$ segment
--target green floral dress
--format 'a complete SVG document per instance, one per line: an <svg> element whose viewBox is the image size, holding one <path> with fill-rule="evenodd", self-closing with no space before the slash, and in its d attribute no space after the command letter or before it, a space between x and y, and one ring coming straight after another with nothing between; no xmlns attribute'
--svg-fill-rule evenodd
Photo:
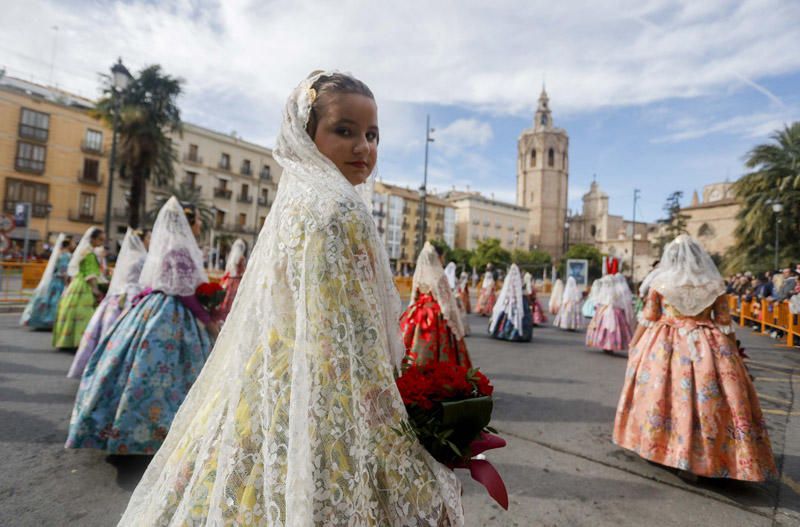
<svg viewBox="0 0 800 527"><path fill-rule="evenodd" d="M101 276L101 270L98 260L94 253L90 252L80 263L79 272L71 281L59 302L57 316L53 331L53 347L70 349L78 347L82 336L97 306L97 302L88 281L89 278Z"/></svg>

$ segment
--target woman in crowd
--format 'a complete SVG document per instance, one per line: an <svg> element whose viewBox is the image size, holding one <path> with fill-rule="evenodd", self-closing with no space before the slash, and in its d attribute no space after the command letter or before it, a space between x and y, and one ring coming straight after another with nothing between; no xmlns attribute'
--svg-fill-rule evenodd
<svg viewBox="0 0 800 527"><path fill-rule="evenodd" d="M475 313L484 316L491 316L496 299L495 286L496 288L493 269L493 264L487 264L486 271L482 283L475 309Z"/></svg>
<svg viewBox="0 0 800 527"><path fill-rule="evenodd" d="M146 259L150 236L149 231L136 231L129 227L123 240L107 293L95 311L83 335L67 376L74 379L80 379L87 362L101 340L111 329L121 313L132 305L134 298L142 291L139 282L140 274Z"/></svg>
<svg viewBox="0 0 800 527"><path fill-rule="evenodd" d="M640 317L640 327L630 349L627 370L614 425L614 442L652 462L674 468L689 475L752 481L763 481L776 473L772 452L758 397L739 352L726 298L724 282L711 258L696 240L686 235L680 235L665 248L662 259L650 282L647 303Z"/></svg>
<svg viewBox="0 0 800 527"><path fill-rule="evenodd" d="M532 338L533 326L531 309L528 301L528 297L524 292L519 269L516 264L512 264L505 279L499 296L494 308L489 327L489 334L494 338L504 340L522 342L529 342Z"/></svg>
<svg viewBox="0 0 800 527"><path fill-rule="evenodd" d="M226 261L226 271L222 280L222 284L225 289L225 296L223 301L219 308L217 316L223 323L231 309L238 291L239 285L246 266L246 244L243 240L236 238Z"/></svg>
<svg viewBox="0 0 800 527"><path fill-rule="evenodd" d="M210 351L211 343L209 332L213 335L219 330L195 295L196 287L208 281L202 263L202 254L194 238L200 232L200 222L192 206L184 207L172 196L160 210L153 228L150 249L140 275L140 284L144 289L133 307L125 313L101 341L89 359L82 377L71 419L66 447L103 449L113 454L154 454L165 438L175 413L201 370Z"/></svg>
<svg viewBox="0 0 800 527"><path fill-rule="evenodd" d="M469 290L469 275L466 271L462 271L459 282L457 286L457 292L460 302L465 314L464 320L466 320L466 314L470 313L472 312L470 295Z"/></svg>
<svg viewBox="0 0 800 527"><path fill-rule="evenodd" d="M567 281L559 306L558 313L553 323L557 328L573 331L581 328L583 324L583 319L581 310L582 306L582 293L578 288L574 277L570 276Z"/></svg>
<svg viewBox="0 0 800 527"><path fill-rule="evenodd" d="M68 264L71 258L71 251L73 247L73 240L62 232L58 237L40 281L27 304L20 320L20 324L34 329L51 330L56 317L58 305L66 284Z"/></svg>
<svg viewBox="0 0 800 527"><path fill-rule="evenodd" d="M532 321L534 326L540 326L546 324L548 320L545 312L537 298L537 292L534 280L532 274L527 271L524 276L524 283L525 291L532 313Z"/></svg>
<svg viewBox="0 0 800 527"><path fill-rule="evenodd" d="M65 349L76 349L79 345L84 332L98 304L104 296L99 285L106 280L102 273L99 261L95 253L94 249L103 245L105 238L103 230L97 227L89 227L71 257L67 269L70 282L59 302L56 321L54 326L52 343L54 347Z"/></svg>
<svg viewBox="0 0 800 527"><path fill-rule="evenodd" d="M625 297L621 283L617 277L622 275L607 275L599 280L595 281L597 288L593 286L594 296L595 313L588 326L586 336L586 345L591 348L599 349L611 355L616 351L626 351L632 337L630 314L624 305L630 300ZM627 286L623 277L623 282Z"/></svg>
<svg viewBox="0 0 800 527"><path fill-rule="evenodd" d="M559 310L564 291L564 285L562 280L559 277L555 282L552 289L549 299L548 304L548 309L551 315L557 315L559 312Z"/></svg>
<svg viewBox="0 0 800 527"><path fill-rule="evenodd" d="M284 167L279 189L240 286L241 291L210 358L173 423L169 436L142 478L119 525L124 526L157 525L381 526L463 526L460 485L453 472L435 461L415 439L399 432L408 417L394 379L404 353L399 331L400 303L383 243L366 204L369 197L360 193L376 165L379 134L374 96L363 83L345 74L316 72L299 85L288 100L273 156Z"/></svg>
<svg viewBox="0 0 800 527"><path fill-rule="evenodd" d="M436 248L427 241L417 260L413 281L411 302L399 321L405 346L405 355L404 364L423 364L431 361L442 362L450 362L471 367L471 363L464 339L466 333L455 295L442 268Z"/></svg>

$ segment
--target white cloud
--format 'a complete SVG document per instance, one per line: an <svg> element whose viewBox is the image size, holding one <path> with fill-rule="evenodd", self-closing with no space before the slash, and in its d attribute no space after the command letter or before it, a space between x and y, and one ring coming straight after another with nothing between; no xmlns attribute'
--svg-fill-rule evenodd
<svg viewBox="0 0 800 527"><path fill-rule="evenodd" d="M441 149L446 155L451 156L460 155L471 149L487 145L493 139L493 133L491 125L487 122L482 121L475 119L458 119L441 129L436 129L433 135L437 148Z"/></svg>
<svg viewBox="0 0 800 527"><path fill-rule="evenodd" d="M670 127L679 131L651 139L651 143L657 144L662 143L674 143L702 138L709 135L722 133L750 138L760 138L776 130L781 129L784 125L793 120L786 112L777 112L773 113L758 113L747 115L741 115L717 121L705 122L695 118L681 118Z"/></svg>

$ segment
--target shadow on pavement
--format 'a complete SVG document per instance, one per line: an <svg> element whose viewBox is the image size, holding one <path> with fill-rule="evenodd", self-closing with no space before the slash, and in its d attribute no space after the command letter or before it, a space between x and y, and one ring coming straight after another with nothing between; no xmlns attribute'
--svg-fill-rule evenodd
<svg viewBox="0 0 800 527"><path fill-rule="evenodd" d="M117 476L116 481L119 486L124 489L131 492L133 491L143 475L153 456L144 456L132 455L128 456L112 455L106 456L106 462L113 466L117 469Z"/></svg>
<svg viewBox="0 0 800 527"><path fill-rule="evenodd" d="M23 412L11 411L0 409L0 423L4 423L0 428L0 442L12 443L17 442L32 443L63 444L66 435L52 422L29 413Z"/></svg>
<svg viewBox="0 0 800 527"><path fill-rule="evenodd" d="M539 397L494 391L495 407L493 417L500 421L527 422L613 422L616 408L603 405L593 401L583 400L568 400L550 397Z"/></svg>

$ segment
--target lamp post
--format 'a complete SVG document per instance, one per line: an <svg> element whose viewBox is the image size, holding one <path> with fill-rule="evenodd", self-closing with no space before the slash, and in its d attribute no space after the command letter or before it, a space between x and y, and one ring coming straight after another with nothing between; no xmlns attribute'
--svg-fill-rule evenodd
<svg viewBox="0 0 800 527"><path fill-rule="evenodd" d="M420 188L420 192L421 196L420 201L421 223L420 222L421 231L417 241L417 255L420 253L425 242L426 229L427 225L426 216L427 175L428 167L429 143L434 142L434 139L430 136L435 130L430 127L430 116L426 115L426 138L425 147L424 170L424 177L422 186Z"/></svg>
<svg viewBox="0 0 800 527"><path fill-rule="evenodd" d="M771 203L772 210L775 214L775 235L774 258L774 269L778 269L779 259L779 229L780 219L779 215L783 208L783 205L777 201Z"/></svg>
<svg viewBox="0 0 800 527"><path fill-rule="evenodd" d="M53 208L53 206L51 203L47 203L45 207L46 214L45 219L46 219L46 223L44 237L44 241L49 244L49 218Z"/></svg>
<svg viewBox="0 0 800 527"><path fill-rule="evenodd" d="M636 232L636 215L637 205L640 195L640 189L634 189L633 204L632 230L631 249L631 279L632 283L635 283L635 248L636 238L635 240Z"/></svg>
<svg viewBox="0 0 800 527"><path fill-rule="evenodd" d="M109 163L109 181L107 195L104 228L106 235L110 241L111 235L110 231L111 223L113 185L116 160L117 133L119 121L120 101L121 92L125 90L132 79L131 75L119 58L117 63L114 64L111 69L111 90L113 113L112 138L112 146Z"/></svg>

